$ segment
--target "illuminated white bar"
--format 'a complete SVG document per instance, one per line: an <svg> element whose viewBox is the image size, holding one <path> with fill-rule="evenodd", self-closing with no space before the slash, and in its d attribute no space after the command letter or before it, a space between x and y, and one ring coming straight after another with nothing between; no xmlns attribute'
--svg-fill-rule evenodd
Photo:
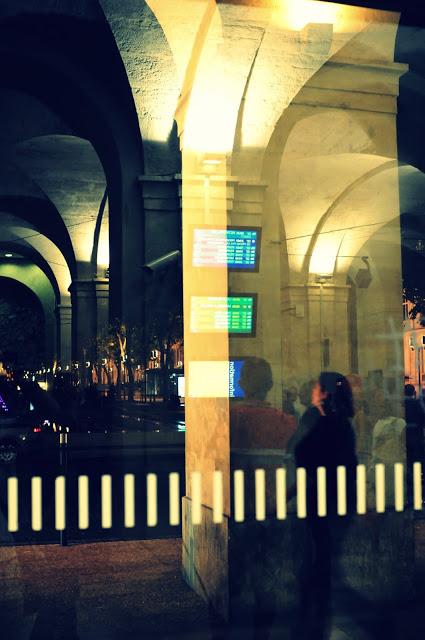
<svg viewBox="0 0 425 640"><path fill-rule="evenodd" d="M347 514L347 495L346 474L346 470L345 466L338 466L337 469L337 515L343 516Z"/></svg>
<svg viewBox="0 0 425 640"><path fill-rule="evenodd" d="M297 514L298 518L307 518L307 501L306 497L307 485L306 480L307 480L305 468L298 467L296 471L297 495Z"/></svg>
<svg viewBox="0 0 425 640"><path fill-rule="evenodd" d="M66 482L64 476L58 476L55 481L55 526L56 530L61 531L65 530L66 524Z"/></svg>
<svg viewBox="0 0 425 640"><path fill-rule="evenodd" d="M135 527L135 478L134 474L124 474L124 526L127 528L131 528Z"/></svg>
<svg viewBox="0 0 425 640"><path fill-rule="evenodd" d="M287 515L286 496L286 468L277 468L276 471L276 516L278 520L282 520L286 519Z"/></svg>
<svg viewBox="0 0 425 640"><path fill-rule="evenodd" d="M414 510L421 510L422 508L423 497L422 494L422 464L419 462L415 462L413 465L413 502Z"/></svg>
<svg viewBox="0 0 425 640"><path fill-rule="evenodd" d="M82 475L78 477L78 523L79 529L84 530L88 529L89 525L89 481L88 476Z"/></svg>
<svg viewBox="0 0 425 640"><path fill-rule="evenodd" d="M229 361L189 361L188 388L188 395L192 398L228 398L229 394Z"/></svg>
<svg viewBox="0 0 425 640"><path fill-rule="evenodd" d="M9 477L7 482L8 500L8 532L17 532L19 527L18 506L18 479L15 477Z"/></svg>
<svg viewBox="0 0 425 640"><path fill-rule="evenodd" d="M180 523L180 482L179 475L176 471L169 474L169 521L171 526L178 526Z"/></svg>
<svg viewBox="0 0 425 640"><path fill-rule="evenodd" d="M244 470L234 470L234 520L237 522L243 522L245 518L245 499L244 476Z"/></svg>
<svg viewBox="0 0 425 640"><path fill-rule="evenodd" d="M366 514L367 510L366 489L367 491L366 476L366 469L365 465L361 464L357 466L356 480L357 498L357 514Z"/></svg>
<svg viewBox="0 0 425 640"><path fill-rule="evenodd" d="M213 474L213 523L222 523L223 519L223 475L221 471L215 470Z"/></svg>
<svg viewBox="0 0 425 640"><path fill-rule="evenodd" d="M150 472L147 476L147 526L152 527L156 526L158 522L157 501L157 475Z"/></svg>
<svg viewBox="0 0 425 640"><path fill-rule="evenodd" d="M255 469L255 510L256 520L260 521L264 521L266 518L266 475L264 469Z"/></svg>
<svg viewBox="0 0 425 640"><path fill-rule="evenodd" d="M375 464L375 488L376 510L377 513L385 513L385 465L381 463Z"/></svg>
<svg viewBox="0 0 425 640"><path fill-rule="evenodd" d="M101 480L101 524L102 528L112 528L112 479L110 475L102 475Z"/></svg>
<svg viewBox="0 0 425 640"><path fill-rule="evenodd" d="M31 482L31 509L32 529L35 531L42 531L42 481L41 477L32 477Z"/></svg>
<svg viewBox="0 0 425 640"><path fill-rule="evenodd" d="M401 463L394 463L394 479L395 501L395 511L400 512L404 510L404 465Z"/></svg>
<svg viewBox="0 0 425 640"><path fill-rule="evenodd" d="M322 466L317 468L317 515L320 517L325 517L327 514L327 508L326 475L326 468Z"/></svg>
<svg viewBox="0 0 425 640"><path fill-rule="evenodd" d="M196 525L201 524L202 520L202 478L200 472L192 472L191 477L192 503L192 524Z"/></svg>

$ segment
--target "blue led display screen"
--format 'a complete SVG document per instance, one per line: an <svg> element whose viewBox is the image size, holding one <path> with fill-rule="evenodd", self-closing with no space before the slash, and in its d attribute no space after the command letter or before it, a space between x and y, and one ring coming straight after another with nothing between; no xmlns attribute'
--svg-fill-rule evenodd
<svg viewBox="0 0 425 640"><path fill-rule="evenodd" d="M230 359L229 362L229 398L244 398L244 393L242 389L239 384L240 377L242 368L245 360L239 359Z"/></svg>
<svg viewBox="0 0 425 640"><path fill-rule="evenodd" d="M194 228L193 245L193 267L220 267L227 266L228 270L249 271L258 271L260 242L260 229L244 227L230 228L225 229L203 228Z"/></svg>

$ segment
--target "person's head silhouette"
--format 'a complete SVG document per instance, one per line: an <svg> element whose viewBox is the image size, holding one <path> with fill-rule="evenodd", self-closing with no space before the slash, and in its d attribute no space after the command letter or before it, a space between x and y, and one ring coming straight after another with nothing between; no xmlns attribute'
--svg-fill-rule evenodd
<svg viewBox="0 0 425 640"><path fill-rule="evenodd" d="M404 388L404 393L405 397L410 398L415 398L416 396L416 390L413 384L406 384Z"/></svg>
<svg viewBox="0 0 425 640"><path fill-rule="evenodd" d="M268 393L273 385L272 371L269 363L265 359L254 357L250 357L245 360L242 368L239 383L240 386L244 392L246 400L265 401Z"/></svg>
<svg viewBox="0 0 425 640"><path fill-rule="evenodd" d="M322 372L319 377L318 381L313 389L312 396L312 403L316 406L320 404L323 408L325 414L335 413L340 417L351 418L354 416L353 396L349 382L343 375L337 372Z"/></svg>

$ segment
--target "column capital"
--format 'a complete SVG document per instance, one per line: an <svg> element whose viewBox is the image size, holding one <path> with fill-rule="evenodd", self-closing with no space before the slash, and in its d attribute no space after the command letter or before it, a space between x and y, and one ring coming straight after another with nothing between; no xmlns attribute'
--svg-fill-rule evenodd
<svg viewBox="0 0 425 640"><path fill-rule="evenodd" d="M79 298L93 298L98 296L102 297L103 292L109 295L109 279L105 278L94 278L85 280L82 279L73 281L70 286L69 289L71 296L76 296Z"/></svg>
<svg viewBox="0 0 425 640"><path fill-rule="evenodd" d="M55 309L55 313L57 317L61 320L68 318L70 319L72 315L72 306L69 302L69 304L58 304Z"/></svg>

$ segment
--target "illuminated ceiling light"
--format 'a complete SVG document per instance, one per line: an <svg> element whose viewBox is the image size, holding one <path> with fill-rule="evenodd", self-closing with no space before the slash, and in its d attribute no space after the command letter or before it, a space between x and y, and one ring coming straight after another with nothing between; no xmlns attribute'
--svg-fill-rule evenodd
<svg viewBox="0 0 425 640"><path fill-rule="evenodd" d="M282 17L285 24L292 30L300 31L308 24L330 24L335 25L341 18L343 7L335 3L323 2L316 0L285 0L281 6Z"/></svg>
<svg viewBox="0 0 425 640"><path fill-rule="evenodd" d="M208 159L205 159L201 162L205 165L216 166L221 164L221 160L212 158Z"/></svg>
<svg viewBox="0 0 425 640"><path fill-rule="evenodd" d="M216 173L221 170L219 168L223 163L222 159L218 158L213 155L206 154L201 161L202 168L202 172L207 175Z"/></svg>
<svg viewBox="0 0 425 640"><path fill-rule="evenodd" d="M330 281L333 277L333 275L328 273L326 274L316 274L315 281L319 284L324 284Z"/></svg>

